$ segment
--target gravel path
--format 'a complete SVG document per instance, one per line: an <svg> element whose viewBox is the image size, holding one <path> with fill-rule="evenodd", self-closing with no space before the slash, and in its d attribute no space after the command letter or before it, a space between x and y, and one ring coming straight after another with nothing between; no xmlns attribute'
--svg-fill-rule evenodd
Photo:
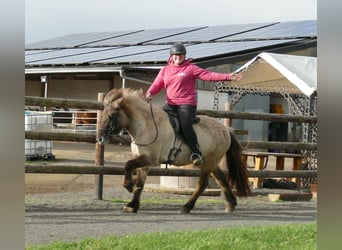
<svg viewBox="0 0 342 250"><path fill-rule="evenodd" d="M228 214L223 212L224 208L224 203L219 196L202 196L190 214L179 214L180 207L190 196L158 192L144 192L142 196L142 204L138 214L130 214L122 213L121 209L124 204L119 201L131 199L131 194L121 187L121 176L105 176L104 183L104 200L98 200L94 198L94 177L81 175L41 175L26 175L25 218L25 241L26 245L46 244L57 240L66 241L76 241L84 239L112 235L125 235L152 232L161 232L210 229L226 227L249 226L294 223L307 223L315 221L317 217L317 199L306 202L270 202L266 194L270 192L289 192L282 190L269 190L263 189L255 190L255 197L239 199L235 212ZM144 201L152 199L164 199L163 204L144 203ZM148 177L148 186L156 182L156 177ZM204 203L200 200L219 200L219 202ZM173 199L184 200L182 203L174 202ZM56 157L60 148L56 147Z"/></svg>
<svg viewBox="0 0 342 250"><path fill-rule="evenodd" d="M26 200L25 232L27 245L46 244L57 240L68 241L81 240L88 237L97 237L111 235L124 235L151 232L153 231L162 232L188 230L198 230L227 227L263 225L293 223L308 223L316 220L317 212L317 200L314 199L308 202L270 202L265 194L249 198L239 199L236 211L230 214L223 213L224 207L223 202L213 203L200 203L201 199L221 200L221 197L201 197L191 213L184 215L179 213L181 204L172 202L165 202L165 204L142 204L141 208L137 214L121 213L122 203L111 201L131 198L129 193L114 187L111 191L105 190L105 195L102 201L94 199L94 191L90 190L76 193L41 194L27 195ZM145 192L142 198L146 200L153 198L176 199L186 200L189 195L181 195L151 192Z"/></svg>

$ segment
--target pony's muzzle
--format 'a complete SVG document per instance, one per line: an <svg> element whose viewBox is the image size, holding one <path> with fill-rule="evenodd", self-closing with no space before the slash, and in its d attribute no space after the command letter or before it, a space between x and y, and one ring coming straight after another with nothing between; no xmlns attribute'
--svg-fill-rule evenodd
<svg viewBox="0 0 342 250"><path fill-rule="evenodd" d="M103 136L99 136L101 137L96 138L97 143L101 145L104 145L106 142L106 138Z"/></svg>

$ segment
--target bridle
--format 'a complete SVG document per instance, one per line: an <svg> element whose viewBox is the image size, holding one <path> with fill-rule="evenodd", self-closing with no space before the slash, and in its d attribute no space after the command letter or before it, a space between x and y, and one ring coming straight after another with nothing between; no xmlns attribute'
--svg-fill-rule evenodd
<svg viewBox="0 0 342 250"><path fill-rule="evenodd" d="M147 146L152 144L157 140L159 133L158 128L154 115L152 106L152 102L150 101L149 100L150 111L152 118L156 133L155 132L155 136L151 142L147 143L138 143L134 141L131 142L135 144L138 146ZM113 134L115 130L115 127L113 126L109 127L111 128L105 129L99 129L106 133L106 135L110 135L109 136Z"/></svg>

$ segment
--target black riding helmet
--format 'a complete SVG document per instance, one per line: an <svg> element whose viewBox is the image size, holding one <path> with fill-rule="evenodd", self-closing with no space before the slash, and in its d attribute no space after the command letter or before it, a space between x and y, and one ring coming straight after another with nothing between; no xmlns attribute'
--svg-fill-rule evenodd
<svg viewBox="0 0 342 250"><path fill-rule="evenodd" d="M170 54L173 55L182 54L186 54L186 49L184 45L179 43L175 43L177 44L173 44L170 49Z"/></svg>

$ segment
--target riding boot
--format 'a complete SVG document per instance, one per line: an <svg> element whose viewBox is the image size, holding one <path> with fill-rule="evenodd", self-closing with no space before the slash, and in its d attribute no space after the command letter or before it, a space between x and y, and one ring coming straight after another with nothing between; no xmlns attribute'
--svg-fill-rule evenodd
<svg viewBox="0 0 342 250"><path fill-rule="evenodd" d="M202 166L203 162L201 155L201 154L196 153L192 153L190 157L190 160L195 167L199 167Z"/></svg>

